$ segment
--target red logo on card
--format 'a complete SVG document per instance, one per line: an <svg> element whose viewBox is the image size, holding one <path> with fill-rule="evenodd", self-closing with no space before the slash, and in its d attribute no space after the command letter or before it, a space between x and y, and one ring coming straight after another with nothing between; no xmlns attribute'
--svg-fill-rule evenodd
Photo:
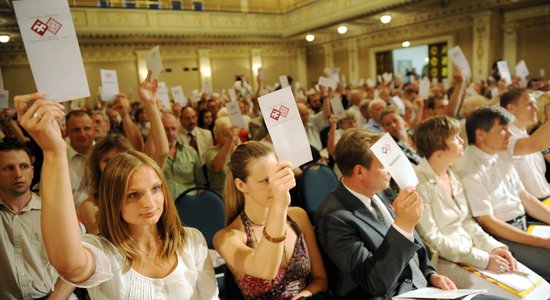
<svg viewBox="0 0 550 300"><path fill-rule="evenodd" d="M58 34L56 33L61 29L62 25L61 23L50 17L46 23L47 27L48 26L47 30L54 34Z"/></svg>
<svg viewBox="0 0 550 300"><path fill-rule="evenodd" d="M48 25L44 23L39 20L36 20L34 24L32 25L31 30L32 30L41 36L45 35L44 34L48 29Z"/></svg>
<svg viewBox="0 0 550 300"><path fill-rule="evenodd" d="M287 114L288 116L289 108L283 105L281 105L280 109L279 107L280 114L281 116L286 118Z"/></svg>
<svg viewBox="0 0 550 300"><path fill-rule="evenodd" d="M385 144L381 149L382 153L386 154L392 150L392 148L390 144Z"/></svg>
<svg viewBox="0 0 550 300"><path fill-rule="evenodd" d="M270 118L274 119L276 121L280 118L281 112L278 110L274 108L273 109L270 114Z"/></svg>

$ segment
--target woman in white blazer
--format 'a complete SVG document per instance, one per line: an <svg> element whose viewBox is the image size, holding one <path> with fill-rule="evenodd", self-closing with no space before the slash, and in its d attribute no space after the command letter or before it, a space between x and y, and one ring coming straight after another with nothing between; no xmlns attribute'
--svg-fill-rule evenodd
<svg viewBox="0 0 550 300"><path fill-rule="evenodd" d="M458 120L445 116L437 116L429 119L420 124L415 131L414 138L418 152L424 158L416 168L416 173L419 180L417 191L423 200L424 204L424 210L421 220L417 226L418 231L428 246L434 249L439 257L439 269L444 269L446 264L461 263L498 273L516 270L516 261L505 245L499 242L485 232L472 217L468 208L462 184L456 177L450 168L463 154L463 139L459 136L460 126Z"/></svg>

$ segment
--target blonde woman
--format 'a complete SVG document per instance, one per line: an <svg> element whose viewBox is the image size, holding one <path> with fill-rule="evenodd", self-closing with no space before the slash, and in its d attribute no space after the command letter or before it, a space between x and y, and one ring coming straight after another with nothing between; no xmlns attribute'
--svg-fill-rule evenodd
<svg viewBox="0 0 550 300"><path fill-rule="evenodd" d="M40 146L44 154L44 169L49 173L42 178L42 233L49 260L63 278L71 284L88 289L91 299L217 299L216 281L204 238L197 230L182 227L161 170L153 160L139 152L131 151L117 155L106 166L100 182L98 201L98 221L100 236L86 235L81 238L71 190L66 149L57 120L64 116L62 104L40 99L44 96L37 92L31 95L15 96L15 102L20 122Z"/></svg>
<svg viewBox="0 0 550 300"><path fill-rule="evenodd" d="M323 263L310 222L305 211L300 208L289 208L290 200L289 190L296 185L290 162L278 162L274 154L268 146L259 142L248 142L237 147L231 157L225 183L226 227L215 235L213 243L216 249L223 257L234 276L237 284L246 299L297 299L301 297L308 297L327 289L327 280Z"/></svg>

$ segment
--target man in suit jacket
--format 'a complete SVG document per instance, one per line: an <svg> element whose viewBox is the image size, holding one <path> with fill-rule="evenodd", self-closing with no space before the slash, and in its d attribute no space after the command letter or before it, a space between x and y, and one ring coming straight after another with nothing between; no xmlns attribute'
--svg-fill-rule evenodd
<svg viewBox="0 0 550 300"><path fill-rule="evenodd" d="M197 126L197 115L196 110L189 106L185 106L181 111L180 118L180 122L183 128L181 136L181 140L186 144L194 148L197 152L200 158L201 164L204 164L204 157L206 150L213 146L213 139L212 134L209 130L201 128Z"/></svg>
<svg viewBox="0 0 550 300"><path fill-rule="evenodd" d="M407 188L401 191L397 197L391 192L383 192L389 187L390 175L372 153L369 148L381 136L362 129L350 129L344 133L336 146L335 153L337 163L344 177L319 208L315 217L317 237L326 263L331 291L339 299L390 299L395 295L417 288L421 288L430 285L443 289L456 289L455 284L447 277L436 273L427 256L427 252L414 228L422 215L423 207L422 201L413 188ZM388 205L393 199L392 208Z"/></svg>

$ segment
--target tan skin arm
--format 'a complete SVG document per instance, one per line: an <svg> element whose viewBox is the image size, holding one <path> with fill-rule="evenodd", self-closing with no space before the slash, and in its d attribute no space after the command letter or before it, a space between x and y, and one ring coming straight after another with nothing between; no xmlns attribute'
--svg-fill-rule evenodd
<svg viewBox="0 0 550 300"><path fill-rule="evenodd" d="M515 144L514 149L513 155L522 155L529 154L543 150L550 145L550 122L546 122L533 132L530 136L518 139Z"/></svg>
<svg viewBox="0 0 550 300"><path fill-rule="evenodd" d="M99 231L97 220L98 207L94 203L90 197L80 204L79 213L80 219L85 227L87 233L98 235Z"/></svg>
<svg viewBox="0 0 550 300"><path fill-rule="evenodd" d="M276 243L271 242L264 238L260 240L257 247L253 249L248 247L242 237L242 232L235 228L225 228L217 233L214 237L213 242L216 249L225 260L230 269L235 272L247 274L251 276L269 280L273 279L276 275L282 260L284 246L284 242ZM287 210L290 203L290 195L288 191L295 186L294 176L291 169L291 164L287 162L279 162L270 173L269 179L264 183L271 185L273 193L273 204L270 209L266 227L266 231L269 236L276 237L280 237L285 235ZM238 219L233 222L240 221Z"/></svg>
<svg viewBox="0 0 550 300"><path fill-rule="evenodd" d="M534 236L522 231L507 223L503 221L498 219L492 215L481 216L475 218L485 230L491 234L498 237L505 238L513 242L535 246L550 249L550 239L545 239Z"/></svg>
<svg viewBox="0 0 550 300"><path fill-rule="evenodd" d="M126 95L121 93L121 94L116 95L116 98L112 108L117 111L120 115L122 120L124 134L127 138L130 143L136 150L141 151L143 150L144 143L140 131L131 118L129 113L131 110L129 100Z"/></svg>
<svg viewBox="0 0 550 300"><path fill-rule="evenodd" d="M49 294L47 298L49 300L65 300L69 298L74 291L75 287L69 284L59 277L55 284L52 293Z"/></svg>
<svg viewBox="0 0 550 300"><path fill-rule="evenodd" d="M71 282L82 282L90 278L95 270L95 257L83 247L76 212L74 208L74 202L69 175L68 161L66 153L66 144L61 135L59 124L55 121L64 117L64 108L61 104L51 101L41 100L44 94L37 93L28 95L16 96L14 100L20 122L41 148L44 155L43 172L48 172L46 176L41 177L41 221L42 235L49 260L61 276ZM35 112L42 118L33 118Z"/></svg>

